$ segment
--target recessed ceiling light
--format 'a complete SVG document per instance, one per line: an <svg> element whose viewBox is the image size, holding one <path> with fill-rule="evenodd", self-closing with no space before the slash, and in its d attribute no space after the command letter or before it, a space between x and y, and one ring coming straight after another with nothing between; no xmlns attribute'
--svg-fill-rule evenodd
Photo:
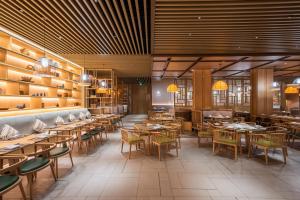
<svg viewBox="0 0 300 200"><path fill-rule="evenodd" d="M198 20L202 19L201 18L201 16L198 16Z"/></svg>
<svg viewBox="0 0 300 200"><path fill-rule="evenodd" d="M64 38L61 36L59 36L58 39L61 40Z"/></svg>
<svg viewBox="0 0 300 200"><path fill-rule="evenodd" d="M284 65L287 65L287 62L285 62Z"/></svg>
<svg viewBox="0 0 300 200"><path fill-rule="evenodd" d="M258 39L260 37L256 36L255 39Z"/></svg>
<svg viewBox="0 0 300 200"><path fill-rule="evenodd" d="M22 14L24 11L23 9L19 9L19 10Z"/></svg>
<svg viewBox="0 0 300 200"><path fill-rule="evenodd" d="M239 49L242 47L238 46L238 50Z"/></svg>

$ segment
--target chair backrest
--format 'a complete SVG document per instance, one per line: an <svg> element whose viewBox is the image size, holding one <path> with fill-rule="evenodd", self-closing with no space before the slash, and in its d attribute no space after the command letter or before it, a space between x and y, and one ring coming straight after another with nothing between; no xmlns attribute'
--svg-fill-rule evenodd
<svg viewBox="0 0 300 200"><path fill-rule="evenodd" d="M270 141L274 144L278 145L279 146L284 146L286 143L286 133L272 133L268 136L270 137Z"/></svg>
<svg viewBox="0 0 300 200"><path fill-rule="evenodd" d="M121 130L121 136L122 140L128 142L129 132L129 131L123 128Z"/></svg>
<svg viewBox="0 0 300 200"><path fill-rule="evenodd" d="M213 129L213 139L215 140L224 139L228 139L233 140L237 142L241 141L240 140L240 136L239 133L236 132L232 130L215 129Z"/></svg>
<svg viewBox="0 0 300 200"><path fill-rule="evenodd" d="M17 154L13 155L12 154L8 155L4 155L0 156L0 174L13 175L15 175L17 172L18 167L22 164L27 160L27 156L21 154Z"/></svg>

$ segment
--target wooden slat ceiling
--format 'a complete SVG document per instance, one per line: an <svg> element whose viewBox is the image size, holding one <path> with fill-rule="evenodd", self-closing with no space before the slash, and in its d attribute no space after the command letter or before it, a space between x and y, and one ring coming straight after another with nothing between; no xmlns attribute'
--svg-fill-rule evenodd
<svg viewBox="0 0 300 200"><path fill-rule="evenodd" d="M49 49L59 54L150 54L150 1L146 0L110 0L108 1L100 0L8 0L0 0L0 25L35 42L40 45L45 45ZM43 39L44 33L44 26L46 30L46 39L45 44Z"/></svg>
<svg viewBox="0 0 300 200"><path fill-rule="evenodd" d="M282 56L219 56L185 57L153 57L152 73L152 77L157 78L191 78L192 71L198 69L210 69L214 77L219 78L245 78L249 77L251 69L260 68L273 68L275 77L294 77L300 75L300 56L286 56L280 55Z"/></svg>
<svg viewBox="0 0 300 200"><path fill-rule="evenodd" d="M300 0L251 0L251 1L237 0L156 0L154 6L155 12L154 19L153 54L157 55L166 54L231 54L264 53L291 53L300 52Z"/></svg>
<svg viewBox="0 0 300 200"><path fill-rule="evenodd" d="M274 68L275 76L286 77L300 75L300 0L253 0L249 1L239 0L46 0L0 0L0 25L37 43L59 54L67 55L76 62L81 62L82 54L90 54L88 68L116 67L122 76L137 76L141 74L145 76L150 73L151 59L149 55L153 55L152 68L152 76L163 78L167 77L178 78L190 77L192 69L211 69L215 77L248 77L250 69L257 68ZM115 60L112 56L102 61L101 55L116 55ZM122 62L119 55L133 55ZM44 27L46 23L46 40L44 41Z"/></svg>

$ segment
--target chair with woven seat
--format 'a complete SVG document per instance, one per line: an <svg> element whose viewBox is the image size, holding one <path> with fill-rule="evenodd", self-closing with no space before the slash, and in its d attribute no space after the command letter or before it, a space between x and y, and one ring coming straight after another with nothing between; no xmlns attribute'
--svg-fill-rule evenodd
<svg viewBox="0 0 300 200"><path fill-rule="evenodd" d="M20 164L19 170L19 174L23 176L27 176L29 193L29 198L32 199L32 193L33 179L37 177L37 172L49 166L50 166L53 177L56 182L56 177L54 169L53 161L50 158L50 151L56 147L56 144L47 142L42 143L40 142L41 143L36 143L33 145L31 145L27 148L23 148L22 150L24 154L30 158L21 165Z"/></svg>
<svg viewBox="0 0 300 200"><path fill-rule="evenodd" d="M124 143L130 144L129 145L129 155L128 159L132 158L131 157L132 147L132 145L135 145L137 150L138 150L138 145L139 147L142 143L144 150L145 148L145 140L142 138L138 136L129 130L122 128L121 131L121 140L122 144L121 149L121 153L123 153L123 149Z"/></svg>
<svg viewBox="0 0 300 200"><path fill-rule="evenodd" d="M265 162L268 166L269 160L268 153L270 149L281 149L282 151L284 162L286 164L287 151L286 138L286 133L271 133L267 134L252 134L251 137L251 141L249 150L248 155L250 157L252 156L254 152L253 152L255 148L260 148L264 150L265 158Z"/></svg>
<svg viewBox="0 0 300 200"><path fill-rule="evenodd" d="M199 148L201 144L201 139L206 139L208 141L210 138L212 141L213 137L212 128L209 123L204 123L206 124L197 124L198 136L198 144Z"/></svg>
<svg viewBox="0 0 300 200"><path fill-rule="evenodd" d="M56 147L50 151L50 159L51 157L54 161L55 168L56 174L57 180L58 178L58 158L61 157L62 157L68 154L69 155L72 166L73 167L74 165L72 157L72 148L73 146L71 145L72 137L68 135L57 135L55 136L50 138L49 141L50 142L56 143Z"/></svg>
<svg viewBox="0 0 300 200"><path fill-rule="evenodd" d="M161 132L161 133L154 135L153 139L152 140L152 144L157 147L159 160L161 160L161 148L162 146L166 146L168 150L171 148L175 148L176 150L176 156L178 156L178 142L176 138L176 134L175 136L172 131L167 131L164 133ZM175 146L172 146L173 145Z"/></svg>
<svg viewBox="0 0 300 200"><path fill-rule="evenodd" d="M23 199L26 200L26 195L22 184L22 180L18 175L18 169L20 165L24 163L27 159L27 157L23 155L14 155L10 154L12 155L6 155L0 156L0 199L2 200L4 194L16 187L19 186Z"/></svg>
<svg viewBox="0 0 300 200"><path fill-rule="evenodd" d="M234 159L237 160L238 156L238 148L241 148L240 141L240 134L234 131L224 130L215 129L214 131L213 129L213 152L216 153L216 147L218 150L217 152L219 152L221 144L222 146L226 146L233 147L234 151Z"/></svg>

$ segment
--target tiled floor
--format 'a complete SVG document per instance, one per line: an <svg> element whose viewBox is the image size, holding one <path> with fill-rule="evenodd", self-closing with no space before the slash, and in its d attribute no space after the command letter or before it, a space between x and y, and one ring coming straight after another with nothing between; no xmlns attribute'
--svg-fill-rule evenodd
<svg viewBox="0 0 300 200"><path fill-rule="evenodd" d="M166 155L163 161L158 161L157 157L144 156L141 152L135 153L130 161L126 159L127 154L121 155L120 150L120 133L112 133L103 145L87 155L74 152L74 157L75 166L70 170L70 163L67 157L60 160L60 181L54 182L50 173L50 169L46 169L38 175L38 179L34 186L35 199L89 199L112 200L230 200L278 200L287 199L300 200L300 152L289 148L289 156L287 166L273 159L268 167L259 159L248 159L244 154L237 162L225 156L214 156L210 146L198 147L196 138L182 138L182 147L178 158L170 154ZM16 189L6 195L5 198L20 198L20 191ZM135 121L142 120L144 116L129 116L126 120ZM274 157L281 159L281 155L274 153ZM25 178L23 186L27 185Z"/></svg>

